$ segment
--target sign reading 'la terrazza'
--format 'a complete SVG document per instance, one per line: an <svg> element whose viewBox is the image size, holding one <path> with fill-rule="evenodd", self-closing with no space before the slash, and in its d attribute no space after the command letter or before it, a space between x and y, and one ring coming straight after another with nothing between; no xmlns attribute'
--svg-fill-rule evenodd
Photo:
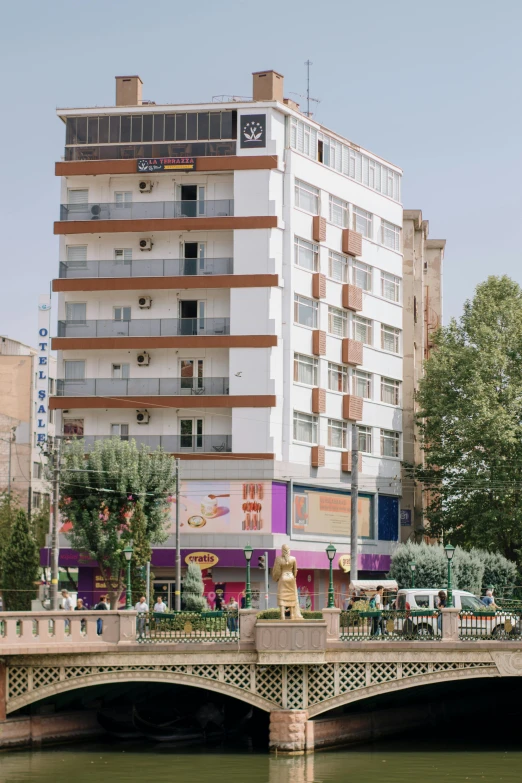
<svg viewBox="0 0 522 783"><path fill-rule="evenodd" d="M137 164L139 174L140 173L149 173L162 171L181 170L195 170L195 157L173 157L171 158L160 158L138 159Z"/></svg>

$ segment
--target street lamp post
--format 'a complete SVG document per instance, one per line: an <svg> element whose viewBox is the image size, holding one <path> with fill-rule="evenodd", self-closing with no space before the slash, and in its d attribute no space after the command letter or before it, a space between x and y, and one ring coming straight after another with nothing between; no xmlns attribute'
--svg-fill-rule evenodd
<svg viewBox="0 0 522 783"><path fill-rule="evenodd" d="M447 597L447 605L450 609L453 605L452 584L452 560L455 552L455 548L451 544L447 544L444 549L447 558L448 564L448 574Z"/></svg>
<svg viewBox="0 0 522 783"><path fill-rule="evenodd" d="M251 600L251 593L250 570L250 563L253 553L253 548L248 544L244 549L244 554L246 562L246 577L245 600L245 609L252 609Z"/></svg>
<svg viewBox="0 0 522 783"><path fill-rule="evenodd" d="M123 550L126 561L127 568L126 591L126 609L128 610L132 609L131 581L131 562L133 551L132 543L130 542Z"/></svg>
<svg viewBox="0 0 522 783"><path fill-rule="evenodd" d="M336 553L336 549L333 544L329 544L326 550L327 555L329 562L329 580L328 599L327 608L335 608L334 596L333 573L333 561Z"/></svg>
<svg viewBox="0 0 522 783"><path fill-rule="evenodd" d="M409 565L411 572L411 589L415 589L415 575L416 565L415 560L412 559L409 564Z"/></svg>

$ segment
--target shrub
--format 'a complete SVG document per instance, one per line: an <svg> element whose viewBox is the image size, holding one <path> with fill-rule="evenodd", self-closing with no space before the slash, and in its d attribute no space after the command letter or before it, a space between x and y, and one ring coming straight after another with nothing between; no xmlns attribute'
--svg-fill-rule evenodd
<svg viewBox="0 0 522 783"><path fill-rule="evenodd" d="M261 611L257 615L257 619L272 620L276 620L280 619L280 609L269 609ZM304 620L308 620L315 619L322 619L323 615L321 611L302 610L301 612Z"/></svg>
<svg viewBox="0 0 522 783"><path fill-rule="evenodd" d="M198 565L191 562L188 566L186 575L183 584L183 599L184 609L187 611L204 612L208 607L207 602L204 596L204 585L200 569Z"/></svg>

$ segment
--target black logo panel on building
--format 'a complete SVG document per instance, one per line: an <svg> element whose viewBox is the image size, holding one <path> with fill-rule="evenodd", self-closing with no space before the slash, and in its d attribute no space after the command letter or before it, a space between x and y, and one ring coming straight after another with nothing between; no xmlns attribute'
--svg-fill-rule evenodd
<svg viewBox="0 0 522 783"><path fill-rule="evenodd" d="M164 158L138 159L137 166L139 173L150 173L158 171L183 170L195 170L195 158L191 157L177 157L175 158Z"/></svg>
<svg viewBox="0 0 522 783"><path fill-rule="evenodd" d="M241 118L240 143L241 148L258 148L266 146L266 114L257 114L255 115L243 115Z"/></svg>

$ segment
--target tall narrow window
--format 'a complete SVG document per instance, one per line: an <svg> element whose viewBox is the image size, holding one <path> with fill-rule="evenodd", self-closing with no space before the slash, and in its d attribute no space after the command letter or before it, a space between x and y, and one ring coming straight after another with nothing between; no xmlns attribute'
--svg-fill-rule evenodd
<svg viewBox="0 0 522 783"><path fill-rule="evenodd" d="M318 425L316 416L295 411L294 412L294 440L305 443L312 444L316 444L317 442Z"/></svg>
<svg viewBox="0 0 522 783"><path fill-rule="evenodd" d="M400 279L394 275L383 272L381 272L381 295L385 298L396 303L400 301Z"/></svg>
<svg viewBox="0 0 522 783"><path fill-rule="evenodd" d="M349 207L348 202L342 200L342 199L329 195L329 221L335 225L342 227L348 227L349 217Z"/></svg>
<svg viewBox="0 0 522 783"><path fill-rule="evenodd" d="M372 214L358 207L353 206L353 229L367 238L372 239L373 234L372 227Z"/></svg>
<svg viewBox="0 0 522 783"><path fill-rule="evenodd" d="M400 252L400 233L401 231L399 227L382 219L381 224L381 244L388 248Z"/></svg>
<svg viewBox="0 0 522 783"><path fill-rule="evenodd" d="M313 186L296 178L295 183L295 207L303 210L315 215L319 214L319 197L320 191Z"/></svg>
<svg viewBox="0 0 522 783"><path fill-rule="evenodd" d="M317 359L302 354L294 353L294 382L313 386L317 386L318 380L318 363Z"/></svg>
<svg viewBox="0 0 522 783"><path fill-rule="evenodd" d="M371 399L372 395L372 374L360 370L354 370L352 378L352 389L354 395L367 399Z"/></svg>
<svg viewBox="0 0 522 783"><path fill-rule="evenodd" d="M312 328L317 328L318 303L311 299L295 293L294 298L294 319L295 323Z"/></svg>
<svg viewBox="0 0 522 783"><path fill-rule="evenodd" d="M381 379L381 401L385 403L398 406L400 403L400 393L401 381L383 377Z"/></svg>
<svg viewBox="0 0 522 783"><path fill-rule="evenodd" d="M328 362L328 390L345 393L348 391L348 370L345 366Z"/></svg>
<svg viewBox="0 0 522 783"><path fill-rule="evenodd" d="M333 251L329 251L329 277L336 281L344 283L348 281L348 271L349 267L347 257Z"/></svg>
<svg viewBox="0 0 522 783"><path fill-rule="evenodd" d="M400 433L395 431L381 430L381 455L383 456L399 458L400 449Z"/></svg>
<svg viewBox="0 0 522 783"><path fill-rule="evenodd" d="M359 261L353 262L353 283L365 291L372 292L372 267Z"/></svg>
<svg viewBox="0 0 522 783"><path fill-rule="evenodd" d="M371 346L373 341L373 336L372 321L360 316L353 317L353 338L362 342L366 345Z"/></svg>
<svg viewBox="0 0 522 783"><path fill-rule="evenodd" d="M382 324L381 327L381 349L389 351L398 354L400 350L400 337L401 331L396 328Z"/></svg>
<svg viewBox="0 0 522 783"><path fill-rule="evenodd" d="M347 430L345 422L338 420L328 419L328 446L335 448L344 449L346 448L347 438Z"/></svg>
<svg viewBox="0 0 522 783"><path fill-rule="evenodd" d="M319 249L317 245L295 236L294 242L295 254L295 264L310 271L316 271L318 264Z"/></svg>
<svg viewBox="0 0 522 783"><path fill-rule="evenodd" d="M345 310L330 306L328 308L328 333L340 337L347 337L347 324L348 326L347 314Z"/></svg>
<svg viewBox="0 0 522 783"><path fill-rule="evenodd" d="M372 453L372 429L367 426L357 426L358 436L358 448L361 452L368 453Z"/></svg>

